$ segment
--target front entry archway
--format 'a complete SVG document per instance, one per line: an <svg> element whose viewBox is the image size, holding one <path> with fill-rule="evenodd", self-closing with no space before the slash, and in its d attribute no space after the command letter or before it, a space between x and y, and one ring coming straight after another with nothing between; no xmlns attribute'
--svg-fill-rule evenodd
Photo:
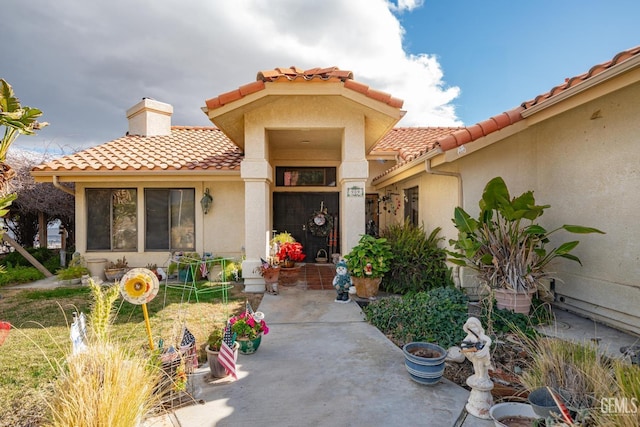
<svg viewBox="0 0 640 427"><path fill-rule="evenodd" d="M340 226L338 222L339 216L339 192L275 192L273 196L273 228L279 232L287 231L299 242L303 245L303 250L306 255L305 262L313 263L318 253L321 249L325 250L330 259L333 247L333 252L339 252L340 248L339 235ZM333 216L335 236L314 236L308 226L308 222L315 212L320 210L322 205L326 208L327 214Z"/></svg>

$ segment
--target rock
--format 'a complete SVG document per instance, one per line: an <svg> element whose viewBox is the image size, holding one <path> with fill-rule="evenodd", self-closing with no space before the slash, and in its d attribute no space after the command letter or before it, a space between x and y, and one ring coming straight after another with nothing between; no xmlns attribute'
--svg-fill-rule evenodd
<svg viewBox="0 0 640 427"><path fill-rule="evenodd" d="M459 346L451 346L447 351L447 356L445 360L448 361L457 363L461 363L465 361L465 356Z"/></svg>

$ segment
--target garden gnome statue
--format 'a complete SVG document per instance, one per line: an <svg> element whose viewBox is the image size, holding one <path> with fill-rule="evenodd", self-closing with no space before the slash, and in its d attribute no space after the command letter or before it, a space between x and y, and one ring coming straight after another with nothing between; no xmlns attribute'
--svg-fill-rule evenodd
<svg viewBox="0 0 640 427"><path fill-rule="evenodd" d="M463 330L468 333L461 345L462 351L467 359L472 362L474 370L474 375L470 376L466 381L471 390L466 407L467 412L476 417L484 419L490 419L489 410L493 404L493 399L491 393L494 385L490 378L488 373L489 369L493 369L490 360L490 355L491 339L486 335L479 319L474 317L470 317L463 326Z"/></svg>
<svg viewBox="0 0 640 427"><path fill-rule="evenodd" d="M335 301L337 302L346 303L350 301L349 294L349 289L353 284L347 268L346 262L344 260L340 260L336 265L336 274L333 280L333 286L336 290L337 294Z"/></svg>

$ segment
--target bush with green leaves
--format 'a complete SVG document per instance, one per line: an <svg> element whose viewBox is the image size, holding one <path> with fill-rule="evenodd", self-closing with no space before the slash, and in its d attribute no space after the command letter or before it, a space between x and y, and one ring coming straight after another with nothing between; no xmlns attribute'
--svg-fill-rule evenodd
<svg viewBox="0 0 640 427"><path fill-rule="evenodd" d="M437 236L442 231L440 227L434 229L431 233L427 235L423 226L416 226L405 220L404 224L391 225L382 231L382 235L390 243L392 252L394 256L390 271L385 275L381 284L381 289L388 292L404 295L428 290L434 288L452 285L451 270L446 263L448 253L437 245L445 238Z"/></svg>
<svg viewBox="0 0 640 427"><path fill-rule="evenodd" d="M33 256L35 259L46 267L53 266L53 268L48 271L54 271L60 267L59 254L59 250L56 250L44 248L25 248L29 254ZM18 250L13 252L10 252L3 256L0 264L8 267L13 266L31 266L31 264Z"/></svg>
<svg viewBox="0 0 640 427"><path fill-rule="evenodd" d="M468 317L467 297L460 289L451 286L432 289L428 291L400 297L385 298L370 303L363 308L367 321L376 327L399 346L403 345L409 342L428 342L435 343L445 348L460 344L466 335L462 328Z"/></svg>
<svg viewBox="0 0 640 427"><path fill-rule="evenodd" d="M17 267L12 267L8 268L4 273L0 274L0 286L20 284L23 283L28 283L36 281L45 278L44 274L38 270L34 267L19 266Z"/></svg>

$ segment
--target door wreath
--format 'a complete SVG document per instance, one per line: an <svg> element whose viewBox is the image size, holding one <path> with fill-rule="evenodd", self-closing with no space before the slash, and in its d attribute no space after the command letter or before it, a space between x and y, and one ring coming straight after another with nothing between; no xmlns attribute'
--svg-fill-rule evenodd
<svg viewBox="0 0 640 427"><path fill-rule="evenodd" d="M308 223L309 230L311 231L312 235L319 237L327 237L333 228L333 217L327 214L325 209L320 211L317 211L309 218Z"/></svg>

